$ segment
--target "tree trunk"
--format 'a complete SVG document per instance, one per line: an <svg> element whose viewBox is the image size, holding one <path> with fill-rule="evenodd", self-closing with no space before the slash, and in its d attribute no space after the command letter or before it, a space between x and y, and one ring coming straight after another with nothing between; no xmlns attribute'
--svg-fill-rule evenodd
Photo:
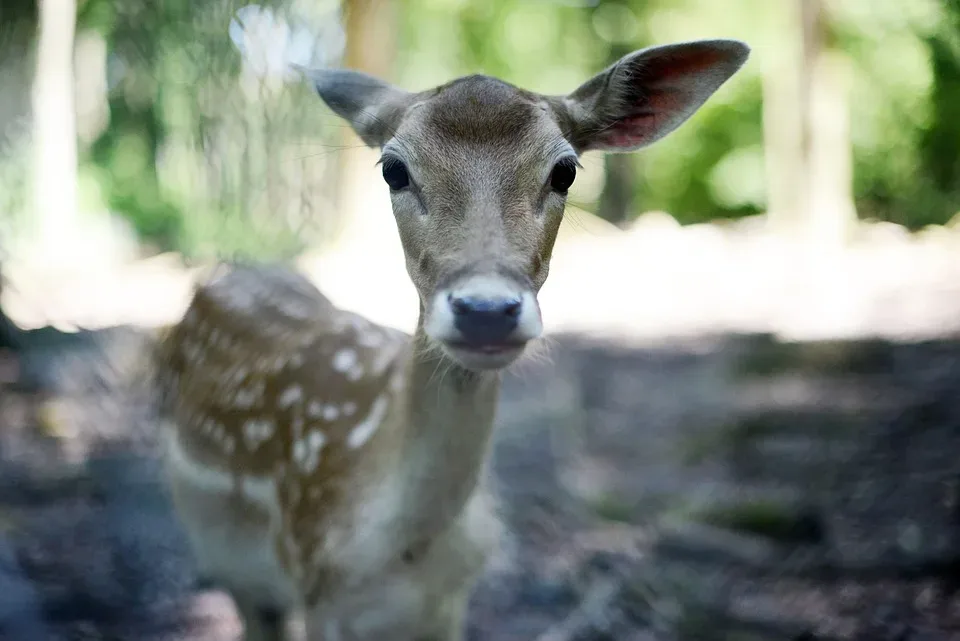
<svg viewBox="0 0 960 641"><path fill-rule="evenodd" d="M801 47L781 46L769 48L771 54L761 59L763 88L762 115L763 137L767 191L767 213L769 224L776 233L786 236L796 232L802 217L801 180L803 165L801 149L800 104L800 83L799 76ZM799 25L785 3L771 3L767 8L770 13L770 32L789 34L784 41L799 43Z"/></svg>
<svg viewBox="0 0 960 641"><path fill-rule="evenodd" d="M604 158L604 181L597 208L597 216L616 225L623 225L635 216L635 190L640 167L641 154L606 154ZM628 45L621 43L610 45L607 55L607 64L612 64L632 51L635 44ZM644 32L642 40L649 41L648 35Z"/></svg>
<svg viewBox="0 0 960 641"><path fill-rule="evenodd" d="M852 189L852 152L849 129L846 65L844 57L829 47L829 5L823 0L798 0L794 34L799 43L797 57L784 56L779 63L768 68L764 83L764 127L770 195L769 208L771 222L781 231L797 235L817 247L835 246L844 242L856 218Z"/></svg>
<svg viewBox="0 0 960 641"><path fill-rule="evenodd" d="M36 230L44 261L61 256L60 249L70 242L71 232L76 226L77 202L77 147L74 99L73 60L77 0L40 0L36 73L32 92L34 139L34 166L33 183Z"/></svg>
<svg viewBox="0 0 960 641"><path fill-rule="evenodd" d="M634 212L634 191L637 173L635 154L607 154L604 159L604 169L605 179L598 206L598 217L621 226L629 220Z"/></svg>
<svg viewBox="0 0 960 641"><path fill-rule="evenodd" d="M347 243L362 240L366 243L373 242L379 246L392 242L393 226L381 218L385 211L389 214L389 198L386 188L378 189L382 182L376 163L379 157L379 151L367 147L353 131L344 126L339 167L340 178L337 199L341 230L337 241ZM380 0L344 0L346 43L343 66L385 79L392 77L396 46L397 3Z"/></svg>
<svg viewBox="0 0 960 641"><path fill-rule="evenodd" d="M844 241L849 233L856 217L852 193L852 159L844 61L840 54L831 50L827 43L829 25L828 0L800 0L801 17L803 33L803 52L801 72L801 134L804 183L805 187L804 212L806 230L810 235L809 240L816 246L835 245Z"/></svg>

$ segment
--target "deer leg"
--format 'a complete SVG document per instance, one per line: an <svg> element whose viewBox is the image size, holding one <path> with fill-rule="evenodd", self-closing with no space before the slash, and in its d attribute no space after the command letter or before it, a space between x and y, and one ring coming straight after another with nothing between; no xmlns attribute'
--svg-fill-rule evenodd
<svg viewBox="0 0 960 641"><path fill-rule="evenodd" d="M188 539L198 570L197 588L210 587L221 589L230 594L245 629L244 641L284 641L288 609L294 605L291 596L293 590L272 550L270 510L251 499L238 508L234 498L230 493L234 488L232 478L218 478L215 473L209 473L198 483L195 472L191 477L185 463L174 461L168 476L174 505Z"/></svg>

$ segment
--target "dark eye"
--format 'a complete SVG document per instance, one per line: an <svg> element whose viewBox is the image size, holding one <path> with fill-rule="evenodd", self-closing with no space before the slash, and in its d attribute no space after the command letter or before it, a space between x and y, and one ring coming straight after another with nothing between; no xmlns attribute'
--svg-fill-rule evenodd
<svg viewBox="0 0 960 641"><path fill-rule="evenodd" d="M401 161L394 159L387 159L382 166L382 174L385 181L392 191L398 191L403 189L409 185L410 181L406 167Z"/></svg>
<svg viewBox="0 0 960 641"><path fill-rule="evenodd" d="M551 186L554 190L564 195L572 185L576 177L576 165L574 161L570 159L563 159L556 164L552 172L550 180Z"/></svg>

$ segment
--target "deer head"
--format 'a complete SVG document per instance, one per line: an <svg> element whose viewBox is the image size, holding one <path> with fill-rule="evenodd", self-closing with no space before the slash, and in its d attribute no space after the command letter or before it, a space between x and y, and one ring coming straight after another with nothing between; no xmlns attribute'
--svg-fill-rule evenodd
<svg viewBox="0 0 960 641"><path fill-rule="evenodd" d="M420 330L432 344L469 370L499 369L513 362L543 330L537 295L547 277L552 250L563 215L567 192L576 178L579 155L589 150L631 152L664 137L692 115L748 59L749 47L736 40L710 40L655 47L628 54L566 96L547 96L527 91L491 77L475 74L423 92L408 92L366 74L348 70L306 71L320 96L335 113L346 120L367 145L380 148L382 175L390 194L409 275L420 297Z"/></svg>

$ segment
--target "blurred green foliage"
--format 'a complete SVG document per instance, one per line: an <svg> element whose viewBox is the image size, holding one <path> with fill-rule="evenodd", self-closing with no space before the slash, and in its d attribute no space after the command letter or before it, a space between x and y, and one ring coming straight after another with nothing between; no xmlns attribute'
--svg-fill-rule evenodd
<svg viewBox="0 0 960 641"><path fill-rule="evenodd" d="M108 206L128 218L143 238L162 249L177 249L188 256L217 254L268 257L288 256L303 248L309 238L302 219L290 215L290 210L303 210L302 193L293 191L285 178L298 168L284 164L285 146L302 144L309 131L321 129L318 120L322 115L314 97L303 91L277 91L263 79L241 77L241 56L228 37L228 26L244 2L195 3L188 0L167 0L151 3L118 3L111 0L85 0L78 15L78 29L96 30L107 42L110 124L91 145L82 159L97 181Z"/></svg>
<svg viewBox="0 0 960 641"><path fill-rule="evenodd" d="M108 46L109 125L82 152L81 176L92 181L105 206L130 220L143 237L160 248L194 253L241 253L260 257L288 254L325 235L316 222L331 205L324 194L333 187L340 126L303 86L270 87L244 76L240 56L228 37L229 21L245 3L234 0L130 2L80 0L77 29L100 33ZM786 48L782 8L790 4L696 0L388 0L401 5L393 81L415 90L467 73L483 72L544 93L566 93L624 53L651 44L705 37L740 37L755 47L751 62L684 126L630 163L633 216L654 208L664 210L686 223L756 214L766 208L763 69ZM832 3L829 46L846 58L849 67L855 198L860 216L897 222L912 228L948 221L960 207L960 0L913 0L905 3L844 0ZM4 1L0 24L9 30L35 18L33 0ZM596 212L601 192L583 188L578 205ZM270 6L303 5L295 0L268 0ZM603 172L603 162L585 162L588 172Z"/></svg>
<svg viewBox="0 0 960 641"><path fill-rule="evenodd" d="M110 208L128 217L141 235L164 246L181 245L184 210L161 186L158 179L156 159L165 137L176 125L166 119L162 110L164 93L177 90L175 83L162 83L160 73L167 61L161 54L164 42L187 30L190 24L189 3L183 0L166 0L156 3L130 3L125 6L105 0L87 0L78 9L78 29L93 29L103 36L113 57L109 64L123 66L127 76L109 95L110 124L89 149L84 159L92 168Z"/></svg>
<svg viewBox="0 0 960 641"><path fill-rule="evenodd" d="M662 142L642 152L634 187L641 210L662 209L686 223L747 215L763 211L767 201L764 176L762 71L765 63L790 45L774 11L791 3L715 2L708 0L574 0L490 1L482 3L459 0L403 0L408 17L398 64L398 75L409 84L424 86L457 74L484 71L543 92L566 92L626 51L660 43L704 37L737 37L748 41L755 50L750 63L688 122ZM849 57L852 74L850 101L855 170L855 192L861 216L893 221L914 228L947 221L958 211L960 120L958 34L959 0L918 0L908 3L875 3L868 0L833 2L831 47Z"/></svg>

